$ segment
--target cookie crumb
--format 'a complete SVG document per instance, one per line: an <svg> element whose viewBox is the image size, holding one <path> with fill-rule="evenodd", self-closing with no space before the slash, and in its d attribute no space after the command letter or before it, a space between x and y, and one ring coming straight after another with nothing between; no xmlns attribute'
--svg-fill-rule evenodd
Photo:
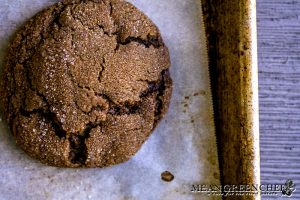
<svg viewBox="0 0 300 200"><path fill-rule="evenodd" d="M200 96L198 95L205 96L206 95L206 91L202 90L200 90L200 91L193 94L193 96Z"/></svg>
<svg viewBox="0 0 300 200"><path fill-rule="evenodd" d="M174 179L174 175L170 172L168 171L166 171L161 174L161 178L163 181L170 182Z"/></svg>

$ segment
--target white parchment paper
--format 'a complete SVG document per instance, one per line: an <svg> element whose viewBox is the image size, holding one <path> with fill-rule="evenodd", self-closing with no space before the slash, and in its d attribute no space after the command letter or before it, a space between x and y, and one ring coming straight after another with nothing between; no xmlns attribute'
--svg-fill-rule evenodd
<svg viewBox="0 0 300 200"><path fill-rule="evenodd" d="M217 151L214 130L211 95L209 83L208 62L205 41L204 27L202 23L202 17L200 1L194 0L131 0L131 2L144 12L157 24L161 31L165 42L170 51L172 66L171 73L174 83L174 90L169 112L152 135L146 142L138 153L128 162L115 166L103 169L65 169L46 166L30 158L15 145L13 138L9 132L6 124L1 119L0 126L0 199L20 200L25 199L93 199L116 200L157 200L206 199L219 199L202 194L195 194L190 191L192 184L219 184L219 170L217 156ZM2 66L3 54L7 46L8 40L18 27L38 11L58 1L42 0L0 0L0 57ZM175 175L175 180L169 183L161 181L161 173L167 169Z"/></svg>

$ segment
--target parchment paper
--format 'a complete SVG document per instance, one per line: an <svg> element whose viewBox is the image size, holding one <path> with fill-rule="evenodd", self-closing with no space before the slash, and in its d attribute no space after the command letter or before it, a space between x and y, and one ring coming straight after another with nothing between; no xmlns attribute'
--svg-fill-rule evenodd
<svg viewBox="0 0 300 200"><path fill-rule="evenodd" d="M0 126L0 199L31 199L89 199L122 200L134 199L143 200L218 199L204 195L194 194L190 191L192 184L219 184L219 170L217 158L217 150L214 129L211 95L209 83L208 62L205 42L204 27L202 23L202 18L200 1L194 0L131 0L131 2L143 11L157 24L161 31L165 42L169 48L172 62L171 74L174 81L174 90L169 112L152 135L146 142L138 153L128 162L115 166L103 169L65 169L46 166L30 158L15 145L13 138L9 132L6 124L1 119ZM0 57L2 66L3 54L7 46L8 40L22 23L31 17L38 11L58 1L40 0L0 0ZM175 180L169 183L161 181L161 173L167 169L175 175Z"/></svg>

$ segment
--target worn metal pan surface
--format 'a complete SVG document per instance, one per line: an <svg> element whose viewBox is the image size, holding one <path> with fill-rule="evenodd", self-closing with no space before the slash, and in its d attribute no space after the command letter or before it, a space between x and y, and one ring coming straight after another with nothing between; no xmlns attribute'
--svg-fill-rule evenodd
<svg viewBox="0 0 300 200"><path fill-rule="evenodd" d="M202 0L203 9L209 48L210 66L214 103L220 167L222 184L260 184L259 155L259 127L258 104L258 84L257 51L256 16L256 4L255 0ZM259 195L254 196L244 196L236 197L233 199L260 199ZM232 199L232 197L225 197L225 199Z"/></svg>

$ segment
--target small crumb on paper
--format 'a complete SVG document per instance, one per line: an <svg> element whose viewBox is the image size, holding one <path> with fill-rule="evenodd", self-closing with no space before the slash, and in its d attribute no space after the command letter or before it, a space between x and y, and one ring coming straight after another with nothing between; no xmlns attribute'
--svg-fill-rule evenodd
<svg viewBox="0 0 300 200"><path fill-rule="evenodd" d="M174 179L174 175L170 172L168 171L166 171L161 174L161 178L163 181L170 182Z"/></svg>

